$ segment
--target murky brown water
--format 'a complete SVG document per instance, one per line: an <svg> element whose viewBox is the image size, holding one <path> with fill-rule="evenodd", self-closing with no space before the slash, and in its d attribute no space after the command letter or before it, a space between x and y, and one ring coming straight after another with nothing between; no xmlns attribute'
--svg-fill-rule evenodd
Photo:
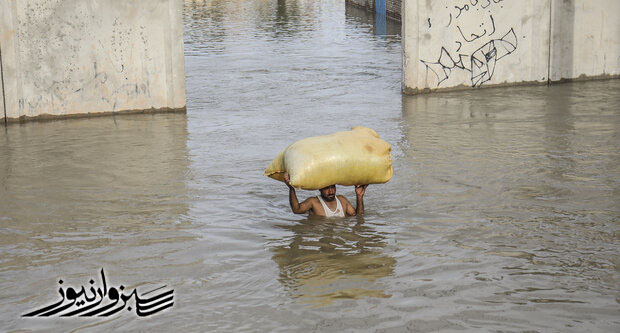
<svg viewBox="0 0 620 333"><path fill-rule="evenodd" d="M397 24L376 30L370 17L337 1L186 1L185 20L188 113L108 117L12 125L0 132L0 322L3 330L38 330L279 331L532 331L549 332L618 331L620 327L620 227L620 80L533 87L480 90L410 97L400 97L400 42ZM368 187L365 216L327 221L295 216L289 211L286 186L261 175L264 168L281 149L296 139L347 129L356 125L370 126L393 146L395 177L387 184ZM90 278L96 278L103 267L110 285L136 287L163 285L174 288L175 306L145 319L128 312L106 318L20 318L23 313L57 301L58 279L75 286L87 285ZM352 198L353 188L338 187L338 192ZM301 199L314 194L302 190Z"/></svg>

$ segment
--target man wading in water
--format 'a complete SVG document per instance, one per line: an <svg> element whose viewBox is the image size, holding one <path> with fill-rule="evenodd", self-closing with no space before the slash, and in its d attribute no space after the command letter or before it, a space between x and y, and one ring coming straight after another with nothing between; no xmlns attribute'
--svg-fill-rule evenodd
<svg viewBox="0 0 620 333"><path fill-rule="evenodd" d="M290 178L288 174L284 174L284 181L289 189L289 200L292 211L296 214L303 214L308 212L311 215L331 217L339 217L350 216L361 215L364 211L363 196L368 185L356 185L355 189L357 204L355 209L344 196L340 195L336 196L336 185L331 185L320 189L320 196L311 197L300 203L298 201L294 187L290 185Z"/></svg>

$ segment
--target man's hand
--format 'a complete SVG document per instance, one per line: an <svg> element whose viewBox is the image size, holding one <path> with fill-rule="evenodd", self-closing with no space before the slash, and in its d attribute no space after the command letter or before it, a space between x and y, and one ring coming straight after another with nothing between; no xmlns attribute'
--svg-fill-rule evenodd
<svg viewBox="0 0 620 333"><path fill-rule="evenodd" d="M368 185L368 184L364 185L356 185L355 188L355 192L357 197L363 197L365 193L366 189Z"/></svg>
<svg viewBox="0 0 620 333"><path fill-rule="evenodd" d="M293 188L293 187L290 183L290 178L288 173L284 173L284 182L289 188Z"/></svg>
<svg viewBox="0 0 620 333"><path fill-rule="evenodd" d="M356 203L355 214L353 215L362 215L364 212L364 206L363 197L367 188L368 184L364 185L355 185Z"/></svg>

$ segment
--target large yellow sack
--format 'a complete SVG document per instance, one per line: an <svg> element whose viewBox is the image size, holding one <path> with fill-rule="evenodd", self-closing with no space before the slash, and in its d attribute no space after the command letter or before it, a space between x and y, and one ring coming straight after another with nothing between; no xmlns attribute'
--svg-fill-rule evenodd
<svg viewBox="0 0 620 333"><path fill-rule="evenodd" d="M378 134L370 128L362 127L356 127L349 131L339 132L327 135L307 138L296 142L287 147L276 157L265 171L264 175L280 181L284 180L284 173L288 172L291 185L297 188L315 190L334 184L349 186L354 185L386 183L392 176L393 170L390 144L379 138Z"/></svg>

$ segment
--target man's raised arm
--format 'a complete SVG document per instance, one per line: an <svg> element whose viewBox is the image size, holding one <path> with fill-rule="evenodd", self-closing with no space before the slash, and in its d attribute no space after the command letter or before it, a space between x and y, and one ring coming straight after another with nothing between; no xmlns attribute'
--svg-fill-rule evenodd
<svg viewBox="0 0 620 333"><path fill-rule="evenodd" d="M368 186L367 184L365 185L357 185L355 186L356 200L356 206L355 215L362 215L364 212L364 206L363 197Z"/></svg>
<svg viewBox="0 0 620 333"><path fill-rule="evenodd" d="M308 212L312 207L311 203L307 200L306 200L300 204L296 195L296 192L294 188L290 183L290 177L286 172L284 175L284 181L289 189L289 201L292 211L296 214L303 214Z"/></svg>
<svg viewBox="0 0 620 333"><path fill-rule="evenodd" d="M341 196L341 199L346 203L345 207L345 211L347 216L351 216L362 215L364 212L364 207L363 198L366 189L368 185L355 185L356 203L356 208L354 208L344 196Z"/></svg>

